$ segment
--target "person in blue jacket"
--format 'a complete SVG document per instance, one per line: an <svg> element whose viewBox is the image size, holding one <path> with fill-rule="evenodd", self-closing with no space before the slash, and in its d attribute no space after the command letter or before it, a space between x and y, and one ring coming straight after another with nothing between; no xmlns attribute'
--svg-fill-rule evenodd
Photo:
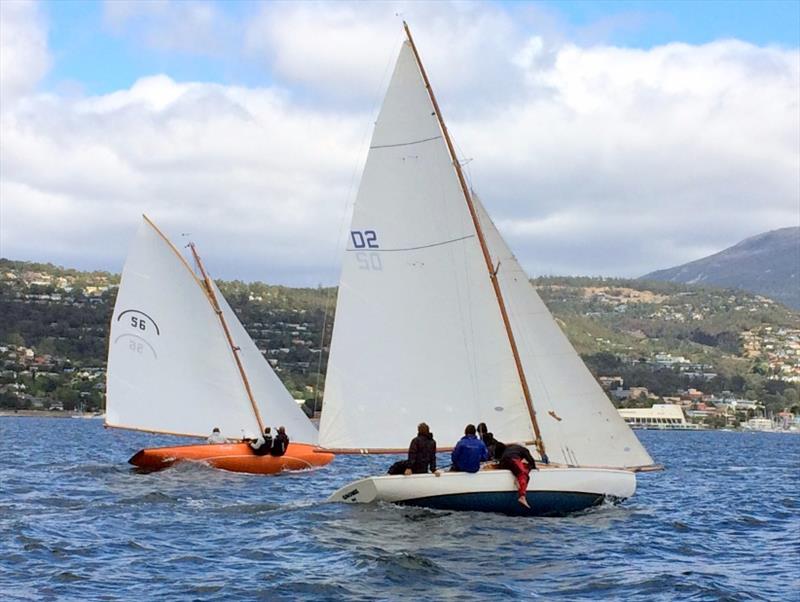
<svg viewBox="0 0 800 602"><path fill-rule="evenodd" d="M489 453L486 446L476 435L476 427L470 423L465 429L465 435L459 441L451 453L452 466L451 470L472 473L478 472L481 462L489 460Z"/></svg>

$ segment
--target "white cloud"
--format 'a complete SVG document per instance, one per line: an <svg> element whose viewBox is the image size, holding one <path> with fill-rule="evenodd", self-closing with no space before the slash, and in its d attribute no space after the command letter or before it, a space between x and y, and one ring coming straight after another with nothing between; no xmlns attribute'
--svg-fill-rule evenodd
<svg viewBox="0 0 800 602"><path fill-rule="evenodd" d="M68 256L84 266L91 258L105 266L119 266L140 213L146 212L169 232L192 232L212 266L227 263L226 275L317 282L316 278L336 279L329 259L335 252L338 232L334 229L346 208L352 166L361 162L358 135L368 117L312 112L293 107L285 97L271 90L225 87L212 84L178 84L163 75L138 81L130 90L76 101L49 96L28 99L25 108L2 118L5 152L3 156L3 253L16 257Z"/></svg>
<svg viewBox="0 0 800 602"><path fill-rule="evenodd" d="M696 258L758 232L800 223L800 56L797 49L764 48L730 39L703 45L671 44L644 50L560 42L557 36L531 28L526 18L508 13L498 4L267 4L252 22L242 43L266 62L276 83L271 87L247 88L205 83L177 83L165 75L153 75L111 94L77 99L29 94L2 116L2 254L120 270L128 240L143 210L170 233L191 232L216 275L297 283L334 282L338 273L336 247L347 203L353 200L376 108L373 102L402 38L397 9L412 23L418 45L463 156L476 159L468 165L475 187L526 268L535 274L584 273L633 276Z"/></svg>
<svg viewBox="0 0 800 602"><path fill-rule="evenodd" d="M441 91L450 99L458 98L464 102L453 107L461 111L466 103L470 108L507 95L510 90L517 87L519 68L514 61L514 52L524 40L523 33L515 24L511 15L498 6L480 3L376 2L372 3L268 3L249 23L245 40L249 53L266 61L275 77L288 84L313 90L314 96L327 102L342 101L374 103L379 100L382 86L387 84L404 34L402 30L403 18L409 22L427 69Z"/></svg>
<svg viewBox="0 0 800 602"><path fill-rule="evenodd" d="M480 157L472 166L489 205L495 200L495 213L529 270L536 273L581 272L634 275L699 257L699 248L716 250L761 231L800 223L800 68L797 51L760 48L737 41L721 41L701 46L675 44L644 50L566 45L559 49L553 67L528 71L529 95L499 110L491 119L453 124L465 147Z"/></svg>
<svg viewBox="0 0 800 602"><path fill-rule="evenodd" d="M4 0L0 5L0 108L7 109L20 97L32 91L47 72L51 61L47 45L47 36L45 20L37 3L21 0Z"/></svg>

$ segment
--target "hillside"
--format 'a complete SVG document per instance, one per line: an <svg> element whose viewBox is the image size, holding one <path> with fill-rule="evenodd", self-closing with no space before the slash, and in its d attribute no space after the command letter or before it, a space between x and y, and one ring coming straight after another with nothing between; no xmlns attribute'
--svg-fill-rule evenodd
<svg viewBox="0 0 800 602"><path fill-rule="evenodd" d="M621 377L626 387L644 387L658 397L675 396L692 387L713 395L725 393L765 402L770 408L781 409L797 402L800 386L800 315L763 296L674 283L614 279L549 277L535 280L539 293L597 377ZM117 274L79 272L49 265L0 260L0 404L13 405L22 397L62 400L68 406L99 407L102 402L108 329L119 280ZM301 289L253 283L217 281L220 288L258 346L296 398L320 399L323 388L335 298L335 288Z"/></svg>
<svg viewBox="0 0 800 602"><path fill-rule="evenodd" d="M654 280L706 285L743 290L764 295L795 309L800 309L800 227L788 227L760 234L746 239L716 254L675 267L656 271L642 276L640 280Z"/></svg>

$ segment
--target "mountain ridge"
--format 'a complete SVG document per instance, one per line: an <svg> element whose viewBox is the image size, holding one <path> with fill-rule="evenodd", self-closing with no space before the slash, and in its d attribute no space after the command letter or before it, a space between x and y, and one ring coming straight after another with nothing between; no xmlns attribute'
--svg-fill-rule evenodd
<svg viewBox="0 0 800 602"><path fill-rule="evenodd" d="M690 284L701 284L725 288L738 289L769 297L791 308L800 309L800 227L793 226L765 232L745 239L717 253L674 267L654 271L640 277L639 280L653 280Z"/></svg>

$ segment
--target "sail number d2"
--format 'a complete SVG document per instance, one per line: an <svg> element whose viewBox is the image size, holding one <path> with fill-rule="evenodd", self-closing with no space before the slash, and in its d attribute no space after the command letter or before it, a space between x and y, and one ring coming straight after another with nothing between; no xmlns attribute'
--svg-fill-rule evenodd
<svg viewBox="0 0 800 602"><path fill-rule="evenodd" d="M354 248L358 249L362 249L366 248L375 249L379 248L376 231L370 230L359 231L353 230L351 233L351 238Z"/></svg>

